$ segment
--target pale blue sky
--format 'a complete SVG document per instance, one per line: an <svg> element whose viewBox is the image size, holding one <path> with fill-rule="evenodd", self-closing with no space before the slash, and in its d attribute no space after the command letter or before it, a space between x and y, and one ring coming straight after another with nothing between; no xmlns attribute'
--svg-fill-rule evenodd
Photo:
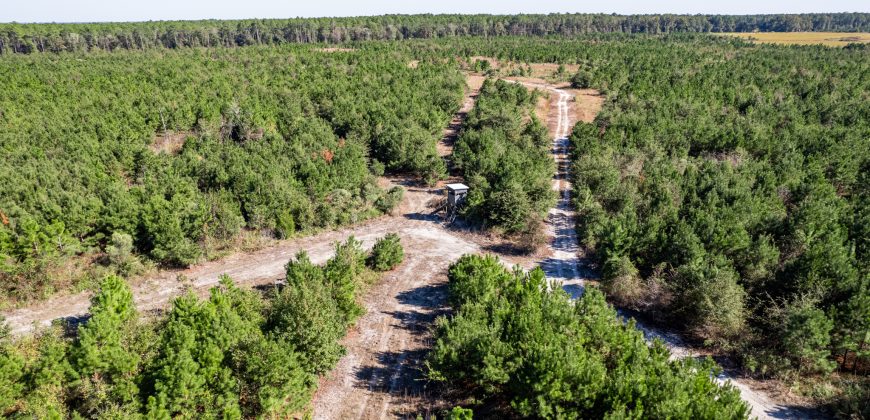
<svg viewBox="0 0 870 420"><path fill-rule="evenodd" d="M573 12L630 14L637 13L741 14L829 12L870 12L870 0L816 0L808 1L790 0L671 0L661 1L639 0L601 0L584 2L564 0L500 0L496 1L450 0L401 1L397 0L316 0L294 1L262 0L0 0L0 22L72 22L217 19L269 18L376 15L392 13L486 13L499 14Z"/></svg>

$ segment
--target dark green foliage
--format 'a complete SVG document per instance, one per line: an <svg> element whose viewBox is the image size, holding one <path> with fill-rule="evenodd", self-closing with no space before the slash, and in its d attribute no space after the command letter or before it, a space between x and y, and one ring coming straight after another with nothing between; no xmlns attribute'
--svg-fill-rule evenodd
<svg viewBox="0 0 870 420"><path fill-rule="evenodd" d="M549 154L547 133L545 128L533 115L527 123L522 120L532 112L537 96L521 85L488 79L483 85L474 108L469 113L455 147L453 156L456 167L461 170L470 188L463 212L468 217L512 233L528 230L535 220L540 220L553 201L551 182L554 166Z"/></svg>
<svg viewBox="0 0 870 420"><path fill-rule="evenodd" d="M870 106L860 92L867 92L867 55L863 50L816 47L790 48L744 45L711 38L671 36L660 39L633 38L583 45L558 40L536 50L523 51L516 40L487 46L495 50L511 48L526 61L549 53L581 65L574 82L601 89L609 98L595 122L577 124L571 137L574 185L580 236L586 246L594 250L603 269L603 286L618 302L682 326L707 343L774 354L778 373L790 366L805 373L829 371L831 361L840 360L841 370L867 364L867 329L865 303L868 299L866 251L867 164L870 160ZM773 308L797 308L801 310L787 314ZM475 54L498 54L483 50Z"/></svg>
<svg viewBox="0 0 870 420"><path fill-rule="evenodd" d="M833 322L819 309L810 305L791 307L786 316L782 339L786 355L794 358L796 366L800 371L828 373L834 368L834 361L828 361L831 329L833 329Z"/></svg>
<svg viewBox="0 0 870 420"><path fill-rule="evenodd" d="M303 252L287 264L287 284L264 297L259 292L240 289L224 276L205 301L190 293L175 299L166 318L146 324L136 314L130 289L120 277L108 276L92 300L90 319L79 328L76 338L63 337L60 328L53 328L37 337L10 342L5 333L0 334L0 414L44 418L79 416L89 418L251 418L260 416L279 418L298 416L308 408L319 376L331 370L345 351L338 342L362 310L354 295L365 282L359 278L366 274L365 257L359 242L352 238L336 247L336 255L323 266L314 266Z"/></svg>
<svg viewBox="0 0 870 420"><path fill-rule="evenodd" d="M367 265L371 268L378 271L389 271L400 265L404 258L404 251L400 241L400 237L395 233L390 233L376 241L367 260Z"/></svg>
<svg viewBox="0 0 870 420"><path fill-rule="evenodd" d="M9 56L0 61L0 185L0 272L5 296L24 299L52 293L52 283L62 283L47 274L66 257L107 247L119 273L133 274L131 250L168 266L185 266L203 259L205 244L221 244L232 240L244 228L262 230L282 239L314 228L353 223L392 209L402 199L400 190L383 193L368 169L379 161L387 164L387 170L406 172L431 181L443 176L444 166L436 151L436 143L460 103L464 81L455 64L423 59L415 69L407 65L414 57L396 50L386 55L378 44L349 53L328 54L307 46L234 49L126 52L111 54L62 54L58 56ZM124 237L110 239L117 231L131 235L132 244Z"/></svg>
<svg viewBox="0 0 870 420"><path fill-rule="evenodd" d="M4 318L0 314L0 414L6 413L15 403L19 399L24 388L24 384L22 380L24 363L23 358L12 347L9 337L9 329Z"/></svg>
<svg viewBox="0 0 870 420"><path fill-rule="evenodd" d="M357 301L357 290L361 286L359 277L365 269L366 252L361 247L361 242L350 236L345 243L335 243L335 256L327 262L323 269L324 280L335 302L346 325L352 324L354 320L364 313L364 309Z"/></svg>
<svg viewBox="0 0 870 420"><path fill-rule="evenodd" d="M597 289L588 289L574 305L559 287L550 291L542 271L537 269L527 274L518 271L510 272L494 257L464 256L450 268L450 299L455 311L452 317L439 319L435 335L436 341L428 362L430 379L447 382L450 387L483 401L507 401L503 415L542 418L594 418L617 417L646 418L746 418L749 410L736 389L729 385L719 387L710 377L710 372L719 369L709 359L702 362L691 359L668 361L669 353L659 341L649 347L632 322L624 324Z"/></svg>

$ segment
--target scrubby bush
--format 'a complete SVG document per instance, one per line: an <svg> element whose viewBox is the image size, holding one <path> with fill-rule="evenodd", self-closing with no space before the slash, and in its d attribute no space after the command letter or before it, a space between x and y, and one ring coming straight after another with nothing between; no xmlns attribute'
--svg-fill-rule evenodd
<svg viewBox="0 0 870 420"><path fill-rule="evenodd" d="M399 186L394 186L375 202L375 206L382 212L386 213L391 211L402 202L405 190Z"/></svg>
<svg viewBox="0 0 870 420"><path fill-rule="evenodd" d="M378 271L388 271L393 269L399 265L404 259L404 252L398 234L394 233L390 233L376 241L367 260L367 265L371 268Z"/></svg>
<svg viewBox="0 0 870 420"><path fill-rule="evenodd" d="M106 248L106 253L110 263L115 269L120 276L127 277L136 275L142 272L144 267L140 260L133 253L133 239L131 235L123 232L116 232L112 234L110 243Z"/></svg>

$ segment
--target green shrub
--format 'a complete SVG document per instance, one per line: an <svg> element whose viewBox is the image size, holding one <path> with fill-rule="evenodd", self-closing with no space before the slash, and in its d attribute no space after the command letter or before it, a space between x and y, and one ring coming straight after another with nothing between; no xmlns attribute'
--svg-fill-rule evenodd
<svg viewBox="0 0 870 420"><path fill-rule="evenodd" d="M455 406L449 413L447 417L448 420L473 420L473 410L467 408L463 408L459 406Z"/></svg>
<svg viewBox="0 0 870 420"><path fill-rule="evenodd" d="M380 198L376 200L375 205L379 211L386 213L391 211L402 202L405 190L399 186L394 186Z"/></svg>
<svg viewBox="0 0 870 420"><path fill-rule="evenodd" d="M378 271L389 271L400 265L404 258L404 252L398 234L394 233L390 233L376 241L367 260L367 265L371 268Z"/></svg>
<svg viewBox="0 0 870 420"><path fill-rule="evenodd" d="M345 332L344 318L325 280L323 269L311 263L306 253L301 252L286 265L287 283L277 294L273 301L271 314L268 322L271 332L280 336L289 344L295 347L301 354L302 363L309 373L318 375L328 372L344 353L344 349L338 342Z"/></svg>

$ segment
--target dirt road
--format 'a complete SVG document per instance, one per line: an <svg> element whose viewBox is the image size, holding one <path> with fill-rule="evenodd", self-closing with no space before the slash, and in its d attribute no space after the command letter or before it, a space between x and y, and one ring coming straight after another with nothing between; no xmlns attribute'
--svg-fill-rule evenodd
<svg viewBox="0 0 870 420"><path fill-rule="evenodd" d="M571 186L568 179L569 165L567 151L570 131L576 121L571 121L571 115L568 111L568 101L573 95L566 90L524 81L515 81L530 87L549 90L558 96L555 114L557 119L553 149L553 153L557 166L557 173L554 178L553 187L560 194L556 207L550 210L548 224L551 239L552 256L540 263L550 280L562 282L562 288L573 297L579 297L584 289L584 280L590 278L591 274L580 259L579 244L575 229L575 215L571 201ZM727 372L723 372L716 379L720 384L731 383L739 390L743 399L748 402L751 408L751 416L761 419L808 419L812 416L799 410L776 403L764 393L752 389L746 384L739 381ZM698 356L677 335L660 331L638 322L637 326L648 340L661 339L671 351L673 358L694 357ZM551 105L550 119L554 115Z"/></svg>

